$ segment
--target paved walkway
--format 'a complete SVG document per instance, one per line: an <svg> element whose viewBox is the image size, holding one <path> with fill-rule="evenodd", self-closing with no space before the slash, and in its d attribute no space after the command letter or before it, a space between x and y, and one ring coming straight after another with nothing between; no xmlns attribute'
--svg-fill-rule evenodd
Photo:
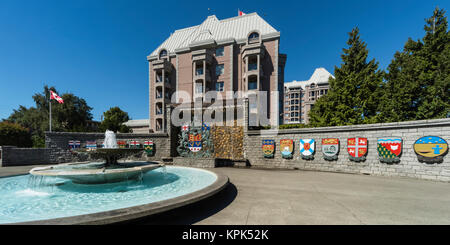
<svg viewBox="0 0 450 245"><path fill-rule="evenodd" d="M450 224L450 183L436 182L402 178L394 178L334 173L291 170L266 170L227 168L217 168L212 170L229 176L231 184L224 190L217 195L203 201L159 215L135 222L141 224L207 224L230 225L258 224L277 225L288 224L292 225L327 224ZM26 172L32 167L5 167L0 169L0 176Z"/></svg>

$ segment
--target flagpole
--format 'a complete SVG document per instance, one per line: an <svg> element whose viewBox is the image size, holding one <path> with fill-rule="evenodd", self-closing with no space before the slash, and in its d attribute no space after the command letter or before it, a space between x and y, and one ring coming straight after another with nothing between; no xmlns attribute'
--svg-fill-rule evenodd
<svg viewBox="0 0 450 245"><path fill-rule="evenodd" d="M49 98L49 130L51 133L52 129L52 116L51 112L52 114L51 109L51 98Z"/></svg>

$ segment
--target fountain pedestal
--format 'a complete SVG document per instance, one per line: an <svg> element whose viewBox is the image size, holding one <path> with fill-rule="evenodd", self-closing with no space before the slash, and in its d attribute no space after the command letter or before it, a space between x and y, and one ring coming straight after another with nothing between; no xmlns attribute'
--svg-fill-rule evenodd
<svg viewBox="0 0 450 245"><path fill-rule="evenodd" d="M54 166L33 168L29 173L33 175L57 177L69 179L76 183L87 184L96 184L126 181L132 179L141 178L144 173L155 169L164 166L164 164L157 162L134 162L118 163L118 159L124 158L138 153L143 151L143 149L121 149L117 147L115 134L111 131L107 130L105 133L105 148L100 148L93 151L85 151L81 150L78 152L85 152L95 159L101 158L105 160L105 163L74 163L55 165Z"/></svg>

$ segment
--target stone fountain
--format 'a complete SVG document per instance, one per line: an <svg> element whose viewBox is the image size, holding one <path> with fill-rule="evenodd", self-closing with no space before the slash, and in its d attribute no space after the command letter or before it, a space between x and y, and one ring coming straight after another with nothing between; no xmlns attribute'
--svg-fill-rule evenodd
<svg viewBox="0 0 450 245"><path fill-rule="evenodd" d="M72 180L74 183L89 184L98 184L124 181L141 178L144 173L158 168L164 166L164 165L158 162L118 162L118 160L141 152L144 149L120 149L117 144L116 138L114 132L107 130L105 133L104 148L100 148L92 151L82 151L89 154L92 158L99 159L104 159L104 162L74 163L61 164L45 167L39 167L31 169L29 173L35 176L43 176L64 178Z"/></svg>

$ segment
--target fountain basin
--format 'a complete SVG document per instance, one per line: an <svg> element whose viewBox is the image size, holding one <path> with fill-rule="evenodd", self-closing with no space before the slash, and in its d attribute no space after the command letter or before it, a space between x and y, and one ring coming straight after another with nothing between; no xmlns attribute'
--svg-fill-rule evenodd
<svg viewBox="0 0 450 245"><path fill-rule="evenodd" d="M147 172L164 166L164 164L157 162L139 162L119 163L106 167L106 163L72 163L56 165L45 167L40 167L34 168L29 171L30 174L36 176L57 177L71 180L75 183L82 184L96 184L111 183L130 180L140 178Z"/></svg>
<svg viewBox="0 0 450 245"><path fill-rule="evenodd" d="M83 185L75 184L71 181L65 181L58 178L51 179L39 187L31 188L29 180L36 177L29 175L16 176L0 178L0 224L50 224L54 225L85 224L109 224L133 220L145 216L149 216L194 203L217 193L228 185L228 176L202 169L169 166L145 173L142 181L132 181L95 185Z"/></svg>

